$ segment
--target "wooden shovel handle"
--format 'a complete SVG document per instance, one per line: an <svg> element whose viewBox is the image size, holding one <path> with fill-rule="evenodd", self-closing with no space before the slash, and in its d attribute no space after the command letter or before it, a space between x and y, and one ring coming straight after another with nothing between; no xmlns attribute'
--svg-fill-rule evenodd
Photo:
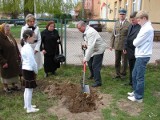
<svg viewBox="0 0 160 120"><path fill-rule="evenodd" d="M84 63L83 66L83 71L86 72L86 63Z"/></svg>

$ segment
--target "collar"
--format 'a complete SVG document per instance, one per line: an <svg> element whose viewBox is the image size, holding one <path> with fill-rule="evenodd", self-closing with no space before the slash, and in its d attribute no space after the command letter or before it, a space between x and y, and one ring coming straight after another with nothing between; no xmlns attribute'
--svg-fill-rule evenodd
<svg viewBox="0 0 160 120"><path fill-rule="evenodd" d="M124 23L126 20L127 19L123 20L124 21L119 20L120 24L122 23L123 25Z"/></svg>
<svg viewBox="0 0 160 120"><path fill-rule="evenodd" d="M86 34L87 31L90 27L91 26L87 25L83 34Z"/></svg>
<svg viewBox="0 0 160 120"><path fill-rule="evenodd" d="M36 29L36 25L32 26L29 26L27 23L25 26L26 28L30 28L34 31Z"/></svg>

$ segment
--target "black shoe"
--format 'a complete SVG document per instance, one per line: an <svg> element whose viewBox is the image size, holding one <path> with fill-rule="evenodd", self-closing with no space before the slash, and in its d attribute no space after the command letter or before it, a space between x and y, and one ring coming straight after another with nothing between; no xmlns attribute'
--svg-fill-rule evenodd
<svg viewBox="0 0 160 120"><path fill-rule="evenodd" d="M8 88L4 88L4 91L7 93L12 93L12 90Z"/></svg>
<svg viewBox="0 0 160 120"><path fill-rule="evenodd" d="M51 72L53 73L51 74L56 76L56 72Z"/></svg>
<svg viewBox="0 0 160 120"><path fill-rule="evenodd" d="M93 87L97 87L103 85L100 83L96 83L91 86Z"/></svg>
<svg viewBox="0 0 160 120"><path fill-rule="evenodd" d="M48 73L45 73L44 78L48 77Z"/></svg>
<svg viewBox="0 0 160 120"><path fill-rule="evenodd" d="M10 89L13 91L20 91L22 89L18 88L18 86L15 86Z"/></svg>
<svg viewBox="0 0 160 120"><path fill-rule="evenodd" d="M130 86L132 86L132 83L129 83Z"/></svg>

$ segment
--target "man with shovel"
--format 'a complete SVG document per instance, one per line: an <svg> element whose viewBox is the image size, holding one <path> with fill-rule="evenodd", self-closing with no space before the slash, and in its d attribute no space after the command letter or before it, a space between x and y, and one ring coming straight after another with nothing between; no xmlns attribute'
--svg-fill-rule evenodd
<svg viewBox="0 0 160 120"><path fill-rule="evenodd" d="M106 42L104 41L96 30L88 25L83 21L79 21L77 24L77 29L81 32L83 33L84 43L86 44L82 45L83 50L86 49L85 52L84 58L83 61L84 65L87 61L90 72L90 78L94 78L95 82L96 83L91 86L93 87L97 87L102 85L100 70L101 70L103 58L104 52L106 48Z"/></svg>

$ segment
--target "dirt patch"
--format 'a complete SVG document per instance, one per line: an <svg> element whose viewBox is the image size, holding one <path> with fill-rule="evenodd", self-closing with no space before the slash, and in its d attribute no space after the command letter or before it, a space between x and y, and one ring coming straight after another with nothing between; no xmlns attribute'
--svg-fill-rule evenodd
<svg viewBox="0 0 160 120"><path fill-rule="evenodd" d="M81 86L76 84L68 83L54 83L54 84L47 86L44 92L48 94L48 98L52 98L57 97L59 98L57 106L54 106L48 109L49 112L56 115L59 118L57 119L77 120L81 120L83 119L88 120L92 119L93 120L101 120L103 119L102 115L101 110L102 109L110 105L110 103L112 99L111 95L103 94L98 93L96 89L94 89L90 88L91 93L89 94L85 94L81 92Z"/></svg>
<svg viewBox="0 0 160 120"><path fill-rule="evenodd" d="M139 103L133 102L126 100L120 100L119 102L118 100L117 106L118 104L118 108L122 111L126 112L131 116L138 116L142 110L143 106L143 103Z"/></svg>
<svg viewBox="0 0 160 120"><path fill-rule="evenodd" d="M155 97L160 98L160 92L159 91L155 91L153 94Z"/></svg>

